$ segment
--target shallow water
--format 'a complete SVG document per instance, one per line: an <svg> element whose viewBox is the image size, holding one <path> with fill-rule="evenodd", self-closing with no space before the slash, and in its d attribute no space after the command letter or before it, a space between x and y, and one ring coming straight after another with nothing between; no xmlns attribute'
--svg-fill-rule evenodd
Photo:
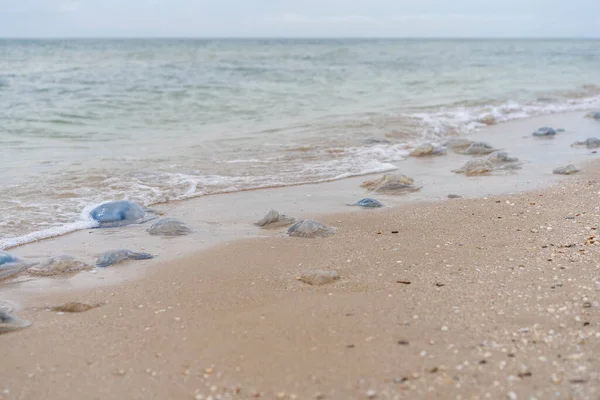
<svg viewBox="0 0 600 400"><path fill-rule="evenodd" d="M484 126L509 120L572 110L590 110L600 106L600 41L460 40L107 40L26 41L0 40L0 155L4 190L0 194L0 248L91 226L85 212L100 202L126 198L148 205L212 193L338 179L354 175L393 170L406 156L410 147L425 139L441 141L444 136L470 133ZM367 138L387 139L390 143L364 144Z"/></svg>
<svg viewBox="0 0 600 400"><path fill-rule="evenodd" d="M111 268L84 271L71 277L50 278L22 276L0 287L0 300L20 301L36 295L78 288L97 288L142 278L155 268L161 268L173 261L191 256L198 257L198 253L212 246L225 245L240 239L284 235L289 225L271 229L262 229L254 224L271 208L299 219L315 219L341 230L338 224L346 220L346 213L380 213L390 207L402 207L411 203L446 200L449 193L469 199L543 189L573 178L552 174L555 167L572 163L582 168L576 179L594 179L595 168L585 162L598 159L598 154L584 148L572 148L569 144L595 134L600 126L599 122L584 118L582 113L569 113L509 122L505 124L488 127L473 135L472 139L488 141L498 148L520 159L523 168L516 170L497 170L486 176L469 177L451 172L473 157L451 152L446 156L411 158L396 163L400 173L409 174L422 189L418 191L399 195L370 193L362 184L377 177L357 177L325 183L231 193L212 196L203 196L185 201L155 205L156 211L168 217L182 219L191 230L189 235L177 237L149 236L150 223L129 225L121 228L84 230L15 248L11 252L29 261L43 263L47 258L61 254L69 254L91 266L104 251L123 248L155 255L151 260L133 261ZM543 124L568 127L566 131L551 138L533 138L530 133ZM386 206L380 209L364 209L347 205L367 196L374 197ZM301 241L320 240L296 238Z"/></svg>

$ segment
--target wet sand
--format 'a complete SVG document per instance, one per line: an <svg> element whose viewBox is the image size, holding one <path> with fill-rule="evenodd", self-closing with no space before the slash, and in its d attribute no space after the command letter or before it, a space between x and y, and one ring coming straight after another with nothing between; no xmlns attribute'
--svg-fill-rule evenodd
<svg viewBox="0 0 600 400"><path fill-rule="evenodd" d="M251 223L259 220L272 208L300 219L348 211L347 205L369 195L360 185L363 181L378 178L381 174L362 176L326 183L268 189L209 196L152 206L166 217L180 218L194 231L191 235L174 239L148 236L148 224L130 226L118 229L103 229L84 230L10 249L11 252L34 261L41 261L58 254L70 254L92 265L99 255L105 251L120 248L149 252L156 255L156 259L131 264L116 270L103 270L95 274L83 273L71 278L58 281L54 279L22 279L18 285L11 285L0 289L0 300L22 301L31 295L77 288L90 288L143 278L149 267L154 267L220 244L244 238L276 236L285 230L260 230ZM589 150L570 148L571 143L598 134L599 122L583 117L585 113L575 112L514 121L489 127L468 138L475 140L486 140L498 149L505 150L523 160L523 168L517 171L502 171L489 176L467 177L452 172L473 157L450 152L447 156L410 158L396 162L397 172L409 175L423 188L419 191L400 196L374 196L389 207L418 202L439 201L451 193L471 198L541 189L552 183L563 181L565 177L551 174L554 168L573 162L578 165L598 157ZM542 125L568 129L554 138L533 138L530 134Z"/></svg>
<svg viewBox="0 0 600 400"><path fill-rule="evenodd" d="M587 163L580 174L567 179L550 175L551 169L573 158L591 158L590 150L573 150L567 145L590 136L588 130L539 144L547 149L535 158L535 168L525 168L516 174L471 178L453 175L411 174L424 183L422 192L394 200L383 198L392 207L376 210L349 209L339 205L362 197L359 178L326 184L210 197L172 205L168 216L184 218L198 233L178 239L149 238L141 226L114 231L85 231L15 249L15 253L31 257L64 252L87 257L115 245L161 253L154 261L120 265L95 274L84 272L71 279L39 279L7 284L1 296L20 300L24 307L18 314L33 321L31 328L0 336L0 399L110 399L114 398L241 399L480 398L588 399L600 396L600 362L595 355L600 350L598 245L592 237L597 233L600 162ZM279 236L280 231L258 231L247 222L261 218L267 204L298 217L320 214L320 220L339 229L335 236L325 239L304 239ZM339 271L341 280L319 287L306 285L295 278L311 268ZM72 301L104 305L78 314L60 314L44 308ZM444 159L402 161L400 172L409 172L411 165L431 163L430 171L452 162L459 165L469 158L452 155ZM451 191L470 198L438 201ZM577 119L588 129L588 120Z"/></svg>
<svg viewBox="0 0 600 400"><path fill-rule="evenodd" d="M81 314L65 314L25 308L20 315L35 321L30 328L0 337L1 368L3 398L19 399L196 398L365 398L371 389L378 398L597 398L600 393L600 335L598 245L583 243L597 232L599 183L591 179L600 169L597 163L589 175L538 193L404 206L392 209L333 215L322 220L338 228L338 233L329 239L306 239L283 237L252 239L221 246L151 270L144 279L115 286L37 298L31 305L40 308L72 301L107 304ZM294 279L303 272L314 268L339 271L342 280L322 287L309 286Z"/></svg>

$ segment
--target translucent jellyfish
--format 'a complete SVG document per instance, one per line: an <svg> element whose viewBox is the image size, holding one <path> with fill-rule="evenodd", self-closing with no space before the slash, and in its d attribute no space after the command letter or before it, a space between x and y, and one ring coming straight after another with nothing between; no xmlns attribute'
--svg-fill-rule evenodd
<svg viewBox="0 0 600 400"><path fill-rule="evenodd" d="M569 165L562 167L555 168L553 171L553 174L566 175L568 175L576 173L580 171L581 170L572 164L569 164Z"/></svg>
<svg viewBox="0 0 600 400"><path fill-rule="evenodd" d="M365 208L380 208L384 206L382 203L375 199L369 198L364 198L353 204L348 204L351 206L357 206Z"/></svg>
<svg viewBox="0 0 600 400"><path fill-rule="evenodd" d="M177 219L173 218L165 218L154 222L148 230L149 234L155 236L179 236L186 235L191 233L191 229L186 226L183 222Z"/></svg>
<svg viewBox="0 0 600 400"><path fill-rule="evenodd" d="M287 233L291 236L298 237L309 238L326 237L334 235L336 231L335 228L329 227L322 224L317 221L310 219L301 220L296 223L288 229Z"/></svg>
<svg viewBox="0 0 600 400"><path fill-rule="evenodd" d="M318 286L330 283L340 279L339 275L336 271L316 270L304 272L300 277L296 278L302 282L312 285Z"/></svg>
<svg viewBox="0 0 600 400"><path fill-rule="evenodd" d="M590 149L600 147L600 139L594 137L590 137L584 141L578 141L573 143L572 146L575 147L586 147Z"/></svg>
<svg viewBox="0 0 600 400"><path fill-rule="evenodd" d="M474 142L467 148L463 151L458 151L462 154L471 155L486 155L494 152L497 150L493 146L486 142L478 141L479 142Z"/></svg>
<svg viewBox="0 0 600 400"><path fill-rule="evenodd" d="M440 146L436 146L432 143L428 143L420 146L411 151L409 155L415 157L419 157L437 155L443 155L447 154L447 148Z"/></svg>
<svg viewBox="0 0 600 400"><path fill-rule="evenodd" d="M458 173L462 173L468 176L482 175L487 174L493 171L494 167L493 163L486 158L474 158L466 163L459 169L452 171Z"/></svg>
<svg viewBox="0 0 600 400"><path fill-rule="evenodd" d="M142 223L156 218L156 216L147 213L145 209L133 202L124 200L119 201L107 202L95 208L90 212L90 216L95 220L99 222L99 228L105 228L118 227L136 223Z"/></svg>
<svg viewBox="0 0 600 400"><path fill-rule="evenodd" d="M42 276L53 276L65 274L75 273L80 271L92 269L92 266L80 261L69 255L60 255L51 258L43 262L36 266L30 268L26 271L31 275Z"/></svg>
<svg viewBox="0 0 600 400"><path fill-rule="evenodd" d="M32 322L19 318L11 312L13 311L11 306L5 303L0 303L0 334L11 332L26 328L31 326Z"/></svg>
<svg viewBox="0 0 600 400"><path fill-rule="evenodd" d="M84 303L78 302L70 302L58 306L50 307L52 311L60 312L77 313L84 312L101 306L101 304L92 304L92 305Z"/></svg>
<svg viewBox="0 0 600 400"><path fill-rule="evenodd" d="M255 222L255 225L264 228L275 228L289 225L295 222L296 220L294 217L279 213L279 212L273 209L266 214L264 218L259 221Z"/></svg>
<svg viewBox="0 0 600 400"><path fill-rule="evenodd" d="M398 174L387 174L378 180L368 181L364 182L361 186L373 192L388 194L399 194L408 192L412 192L420 190L420 186L414 185L414 180L406 175Z"/></svg>
<svg viewBox="0 0 600 400"><path fill-rule="evenodd" d="M504 151L496 151L487 156L487 159L492 162L497 164L518 162L519 158L515 157Z"/></svg>
<svg viewBox="0 0 600 400"><path fill-rule="evenodd" d="M557 130L551 127L541 127L536 130L536 131L532 133L533 136L540 137L546 137L553 136L557 134Z"/></svg>
<svg viewBox="0 0 600 400"><path fill-rule="evenodd" d="M465 150L474 143L472 140L461 138L454 138L446 141L443 145L445 147L450 149L454 151L461 151Z"/></svg>
<svg viewBox="0 0 600 400"><path fill-rule="evenodd" d="M98 259L96 263L97 267L103 268L122 262L126 260L141 260L152 259L153 257L151 254L142 252L140 253L133 252L129 250L123 249L115 250L108 251L102 254Z"/></svg>
<svg viewBox="0 0 600 400"><path fill-rule="evenodd" d="M8 252L4 251L0 251L0 280L4 280L9 279L15 277L36 264L36 263L29 262Z"/></svg>

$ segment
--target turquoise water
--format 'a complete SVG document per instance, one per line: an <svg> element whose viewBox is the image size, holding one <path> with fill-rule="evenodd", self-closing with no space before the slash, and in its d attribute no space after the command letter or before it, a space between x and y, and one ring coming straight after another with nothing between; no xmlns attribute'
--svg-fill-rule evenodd
<svg viewBox="0 0 600 400"><path fill-rule="evenodd" d="M101 201L128 198L147 205L211 193L328 180L393 169L407 154L407 148L424 140L442 140L443 136L467 134L484 126L514 119L566 111L592 109L600 106L600 40L54 40L0 40L0 155L4 190L0 194L0 248L89 226L82 210ZM368 138L385 139L390 143L364 143Z"/></svg>

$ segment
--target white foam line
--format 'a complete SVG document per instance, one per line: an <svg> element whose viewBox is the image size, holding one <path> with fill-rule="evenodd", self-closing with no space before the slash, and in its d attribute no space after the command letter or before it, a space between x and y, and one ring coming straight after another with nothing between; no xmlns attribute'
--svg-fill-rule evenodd
<svg viewBox="0 0 600 400"><path fill-rule="evenodd" d="M92 228L98 226L98 222L94 220L90 217L90 212L96 205L96 204L85 207L81 214L81 220L71 223L34 232L21 236L13 238L8 238L0 239L0 250L4 250L25 244L41 240L64 235L75 231Z"/></svg>
<svg viewBox="0 0 600 400"><path fill-rule="evenodd" d="M71 223L64 225L30 233L16 238L0 239L0 249L5 250L10 248L37 241L67 234L75 231L92 228L98 224L94 221L79 221L77 222Z"/></svg>
<svg viewBox="0 0 600 400"><path fill-rule="evenodd" d="M421 120L426 129L432 129L431 133L444 137L448 130L454 129L463 134L471 133L488 125L485 121L491 118L495 124L541 116L576 111L588 111L600 107L600 95L575 99L564 99L560 102L547 104L536 102L525 104L509 101L499 105L485 105L452 109L447 109L435 112L404 114L403 117Z"/></svg>
<svg viewBox="0 0 600 400"><path fill-rule="evenodd" d="M484 122L488 117L493 118L495 123L503 123L508 121L571 111L588 111L600 106L600 95L575 99L566 99L561 102L552 104L543 104L539 103L521 104L509 101L500 105L491 105L440 111L431 113L422 113L404 114L405 117L420 120L427 127L431 129L436 136L443 137L449 128L453 128L465 135L488 125ZM329 182L359 176L396 170L398 168L388 162L403 159L405 155L400 152L397 144L390 146L384 145L367 148L350 148L346 150L351 158L359 156L379 157L379 160L372 160L364 163L365 166L378 165L355 172L343 173L332 177L309 181L300 181L292 183L273 183L240 189L234 186L218 191L208 193L204 192L196 192L198 181L192 181L187 191L173 200L184 200L203 196L209 194L217 194L235 192L241 190L251 190ZM63 235L79 230L88 229L97 226L97 222L90 218L89 211L98 204L87 206L81 214L81 220L71 223L30 233L19 237L0 239L0 249L6 249L40 240ZM242 163L269 162L253 159L247 160L233 160L228 163ZM159 200L154 202L150 201L147 205L165 203ZM156 191L153 187L147 185L147 188ZM349 165L340 163L344 168Z"/></svg>

